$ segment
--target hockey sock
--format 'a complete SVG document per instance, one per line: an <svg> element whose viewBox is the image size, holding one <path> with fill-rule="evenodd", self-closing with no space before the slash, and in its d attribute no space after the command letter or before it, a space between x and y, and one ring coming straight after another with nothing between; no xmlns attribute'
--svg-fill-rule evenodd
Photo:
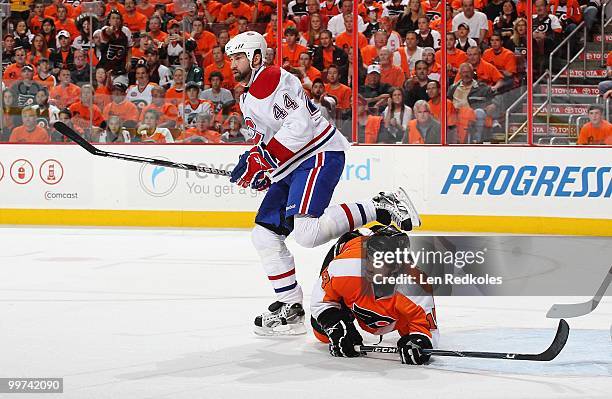
<svg viewBox="0 0 612 399"><path fill-rule="evenodd" d="M371 200L361 202L329 206L321 217L317 218L305 215L299 215L295 217L294 224L294 236L297 243L305 247L311 248L320 245L345 233L373 221L377 219L377 212Z"/></svg>
<svg viewBox="0 0 612 399"><path fill-rule="evenodd" d="M263 267L276 294L277 300L286 303L302 303L303 295L301 288L296 279L294 259L292 254L285 245L285 236L279 235L257 224L252 232L252 241L262 261Z"/></svg>

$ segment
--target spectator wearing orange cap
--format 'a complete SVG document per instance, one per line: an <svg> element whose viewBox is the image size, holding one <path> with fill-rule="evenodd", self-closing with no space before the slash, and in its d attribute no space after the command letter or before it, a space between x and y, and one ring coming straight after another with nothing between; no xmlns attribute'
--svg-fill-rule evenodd
<svg viewBox="0 0 612 399"><path fill-rule="evenodd" d="M589 122L584 125L581 129L578 137L577 144L582 145L612 145L612 124L607 121L603 118L603 108L598 105L591 105L588 109Z"/></svg>

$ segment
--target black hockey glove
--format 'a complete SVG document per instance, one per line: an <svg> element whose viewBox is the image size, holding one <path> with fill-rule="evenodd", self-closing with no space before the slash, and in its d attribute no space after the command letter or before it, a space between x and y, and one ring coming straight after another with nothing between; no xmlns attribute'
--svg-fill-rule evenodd
<svg viewBox="0 0 612 399"><path fill-rule="evenodd" d="M330 341L329 350L331 355L337 357L357 357L361 354L353 348L356 345L361 345L363 341L353 322L346 312L335 308L331 308L326 310L319 316L318 321L323 328Z"/></svg>
<svg viewBox="0 0 612 399"><path fill-rule="evenodd" d="M396 346L400 349L400 355L402 364L420 365L429 361L430 355L422 353L421 349L432 349L433 347L430 339L424 335L418 334L410 334L401 337Z"/></svg>

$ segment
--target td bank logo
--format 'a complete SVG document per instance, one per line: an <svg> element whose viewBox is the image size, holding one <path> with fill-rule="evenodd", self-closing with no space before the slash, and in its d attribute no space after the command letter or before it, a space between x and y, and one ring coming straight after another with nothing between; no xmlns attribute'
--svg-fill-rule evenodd
<svg viewBox="0 0 612 399"><path fill-rule="evenodd" d="M140 169L139 174L139 182L142 189L148 194L155 197L161 197L166 196L173 192L178 183L178 174L177 170L161 166L157 166L148 164L143 164ZM168 160L167 158L159 157L159 158Z"/></svg>

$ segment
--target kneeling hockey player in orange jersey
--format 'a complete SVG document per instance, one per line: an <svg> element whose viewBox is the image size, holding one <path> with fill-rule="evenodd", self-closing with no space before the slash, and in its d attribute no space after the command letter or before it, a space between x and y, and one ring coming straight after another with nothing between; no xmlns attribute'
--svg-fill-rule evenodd
<svg viewBox="0 0 612 399"><path fill-rule="evenodd" d="M384 251L395 252L394 248L409 249L409 238L405 233L392 226L375 226L370 229L360 229L344 234L327 254L318 282L314 287L311 303L311 321L315 335L321 342L329 343L330 355L335 356L356 357L360 355L354 346L363 344L361 335L353 323L355 318L363 330L376 335L398 331L400 338L397 342L403 364L423 364L429 360L429 356L421 352L423 348L431 349L437 345L438 333L435 316L435 307L431 287L419 284L421 271L410 260L406 263L377 263L373 260ZM406 282L394 284L394 279ZM413 280L408 280L407 276L412 276Z"/></svg>

